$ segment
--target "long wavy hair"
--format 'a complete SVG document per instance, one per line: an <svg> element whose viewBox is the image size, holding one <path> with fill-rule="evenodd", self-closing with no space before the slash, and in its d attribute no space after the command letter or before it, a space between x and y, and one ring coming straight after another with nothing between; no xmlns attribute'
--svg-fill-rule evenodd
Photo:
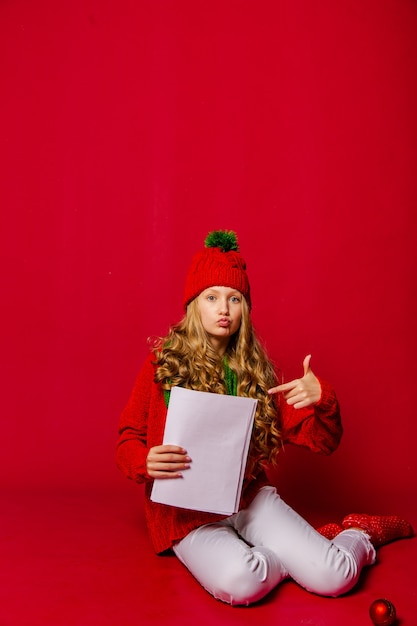
<svg viewBox="0 0 417 626"><path fill-rule="evenodd" d="M274 464L282 444L281 434L278 425L278 408L272 396L268 395L267 390L277 384L275 371L255 333L251 320L246 300L242 295L242 314L240 328L230 339L226 352L228 364L237 377L237 395L256 398L258 402L255 416L247 469L247 474L251 475L257 463L262 462ZM196 297L187 307L186 314L182 321L171 327L168 336L154 340L154 351L157 365L155 381L162 384L163 389L168 390L178 385L189 389L226 394L225 372L223 360L211 346L207 333L202 324Z"/></svg>

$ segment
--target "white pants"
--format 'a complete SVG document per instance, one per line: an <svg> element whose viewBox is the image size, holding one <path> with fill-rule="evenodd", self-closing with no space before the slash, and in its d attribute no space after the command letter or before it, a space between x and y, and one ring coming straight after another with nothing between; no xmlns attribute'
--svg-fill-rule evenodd
<svg viewBox="0 0 417 626"><path fill-rule="evenodd" d="M202 526L191 532L173 547L175 554L206 590L216 598L233 605L247 605L261 599L284 579L290 577L307 590L321 595L336 596L347 592L356 584L362 568L375 562L375 551L366 534L357 530L344 530L332 542L322 536L280 498L273 487L268 486L261 489L249 507L218 523Z"/></svg>

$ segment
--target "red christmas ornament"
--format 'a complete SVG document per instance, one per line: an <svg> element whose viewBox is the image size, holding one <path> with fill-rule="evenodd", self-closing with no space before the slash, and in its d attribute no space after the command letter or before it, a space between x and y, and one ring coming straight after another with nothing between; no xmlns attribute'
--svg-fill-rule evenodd
<svg viewBox="0 0 417 626"><path fill-rule="evenodd" d="M370 606L369 613L374 626L391 626L395 623L396 619L396 611L395 607L389 600L385 599L376 599Z"/></svg>

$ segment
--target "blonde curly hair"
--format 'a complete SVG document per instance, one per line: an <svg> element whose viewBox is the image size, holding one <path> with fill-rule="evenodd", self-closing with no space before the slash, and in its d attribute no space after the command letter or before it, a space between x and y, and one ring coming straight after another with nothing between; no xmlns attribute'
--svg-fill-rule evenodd
<svg viewBox="0 0 417 626"><path fill-rule="evenodd" d="M226 353L228 365L237 377L237 395L258 399L247 469L247 474L251 475L256 465L261 462L274 464L282 444L281 434L279 429L278 408L272 396L268 395L267 390L277 384L275 371L256 335L252 324L246 299L242 295L242 314L240 328L230 339ZM157 367L154 382L161 383L164 390L168 390L177 385L194 390L227 394L223 359L212 347L201 320L196 297L187 307L185 317L177 324L172 326L167 336L153 341Z"/></svg>

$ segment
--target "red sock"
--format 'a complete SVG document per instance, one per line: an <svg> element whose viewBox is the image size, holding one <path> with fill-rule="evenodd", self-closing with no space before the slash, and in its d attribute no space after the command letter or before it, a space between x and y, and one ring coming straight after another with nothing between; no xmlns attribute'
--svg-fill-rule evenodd
<svg viewBox="0 0 417 626"><path fill-rule="evenodd" d="M333 540L339 533L343 531L343 529L339 524L333 523L329 523L317 529L317 533L318 532L323 536L330 540Z"/></svg>
<svg viewBox="0 0 417 626"><path fill-rule="evenodd" d="M345 530L352 527L359 528L367 533L370 537L372 544L376 547L383 545L397 539L410 537L414 534L411 525L406 521L395 515L387 516L374 516L363 514L350 514L344 518L342 525Z"/></svg>

